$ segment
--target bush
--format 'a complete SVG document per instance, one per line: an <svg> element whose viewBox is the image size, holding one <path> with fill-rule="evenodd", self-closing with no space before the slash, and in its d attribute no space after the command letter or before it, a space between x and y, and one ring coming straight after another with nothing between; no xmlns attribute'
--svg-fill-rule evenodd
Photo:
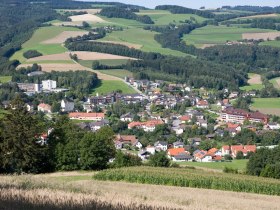
<svg viewBox="0 0 280 210"><path fill-rule="evenodd" d="M30 50L25 52L24 51L23 56L28 59L31 58L42 56L42 54L36 50Z"/></svg>
<svg viewBox="0 0 280 210"><path fill-rule="evenodd" d="M229 173L238 174L238 169L231 168L229 167L225 167L223 170L224 173Z"/></svg>
<svg viewBox="0 0 280 210"><path fill-rule="evenodd" d="M120 168L121 167L139 166L142 165L142 159L137 156L130 154L124 154L123 152L119 151L118 151L116 155L115 159L112 165L112 167Z"/></svg>
<svg viewBox="0 0 280 210"><path fill-rule="evenodd" d="M155 155L150 156L149 163L147 163L151 166L156 167L169 167L171 163L170 159L166 156L165 152L159 152L157 153L153 154Z"/></svg>

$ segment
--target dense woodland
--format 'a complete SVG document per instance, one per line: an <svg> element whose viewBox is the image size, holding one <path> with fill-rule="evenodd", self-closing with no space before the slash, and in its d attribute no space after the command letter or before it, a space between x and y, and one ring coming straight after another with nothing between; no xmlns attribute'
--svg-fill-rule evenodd
<svg viewBox="0 0 280 210"><path fill-rule="evenodd" d="M125 8L115 7L104 7L99 14L106 17L111 18L121 18L134 20L147 24L154 24L154 23L150 17L146 15L137 15L133 12L137 12L137 11ZM139 13L139 10L138 11Z"/></svg>

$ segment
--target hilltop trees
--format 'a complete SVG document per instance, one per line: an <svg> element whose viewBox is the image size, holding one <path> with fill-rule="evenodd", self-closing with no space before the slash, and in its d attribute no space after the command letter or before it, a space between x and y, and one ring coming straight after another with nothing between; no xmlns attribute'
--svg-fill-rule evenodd
<svg viewBox="0 0 280 210"><path fill-rule="evenodd" d="M40 173L49 171L48 154L48 146L39 144L39 137L42 133L43 129L43 126L36 117L28 113L26 109L23 101L18 97L12 102L12 109L9 110L9 114L6 115L0 125L0 167L4 172L9 173Z"/></svg>

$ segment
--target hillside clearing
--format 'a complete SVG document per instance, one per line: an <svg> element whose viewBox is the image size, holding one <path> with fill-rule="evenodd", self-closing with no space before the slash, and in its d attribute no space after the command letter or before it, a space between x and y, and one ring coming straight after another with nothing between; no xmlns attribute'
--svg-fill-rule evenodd
<svg viewBox="0 0 280 210"><path fill-rule="evenodd" d="M106 22L105 20L95 15L91 14L85 14L81 15L71 16L69 18L74 22L82 22L84 21L94 23L101 23Z"/></svg>
<svg viewBox="0 0 280 210"><path fill-rule="evenodd" d="M277 209L279 198L275 196L270 196L245 193L227 192L223 191L176 187L128 183L121 182L101 181L91 180L92 175L96 172L84 174L78 171L74 176L72 172L63 172L63 174L58 173L42 175L8 176L1 176L0 182L1 190L0 200L2 200L4 195L9 195L14 202L18 198L23 197L25 201L34 201L38 204L50 202L58 202L59 208L66 203L72 203L74 200L76 205L82 202L86 203L93 199L100 201L105 201L115 205L121 203L125 206L129 206L133 203L147 205L154 207L170 209L175 208L189 210L216 210L218 209L229 210L233 208L237 210L251 210L253 205L255 210L272 209Z"/></svg>
<svg viewBox="0 0 280 210"><path fill-rule="evenodd" d="M274 40L278 37L280 36L280 32L269 32L265 33L243 33L242 35L242 39L246 39L251 40L251 39L256 40Z"/></svg>
<svg viewBox="0 0 280 210"><path fill-rule="evenodd" d="M123 59L125 60L119 59L105 59L103 60L98 60L98 61L101 65L114 66L125 65L127 63L128 59ZM93 68L92 67L93 60L79 60L78 62L82 65L89 68Z"/></svg>
<svg viewBox="0 0 280 210"><path fill-rule="evenodd" d="M42 43L45 44L62 44L69 38L73 37L82 36L86 34L88 34L88 32L86 31L64 31L55 37L48 40L43 41Z"/></svg>
<svg viewBox="0 0 280 210"><path fill-rule="evenodd" d="M132 72L126 70L120 69L115 69L113 70L99 70L100 73L101 71L101 73L117 77L123 79L126 77L131 77L133 76Z"/></svg>
<svg viewBox="0 0 280 210"><path fill-rule="evenodd" d="M250 73L248 74L249 78L248 82L250 85L261 84L262 84L261 77L261 75L257 74Z"/></svg>
<svg viewBox="0 0 280 210"><path fill-rule="evenodd" d="M280 89L280 77L279 77L269 80L274 86L276 89Z"/></svg>
<svg viewBox="0 0 280 210"><path fill-rule="evenodd" d="M270 32L274 30L261 29L245 28L238 27L216 26L211 26L209 25L204 27L193 30L190 34L184 35L183 40L188 44L193 44L198 47L200 47L204 45L205 44L224 44L228 41L237 41L242 39L242 34L247 33L248 33Z"/></svg>
<svg viewBox="0 0 280 210"><path fill-rule="evenodd" d="M69 71L73 70L71 71L85 70L89 70L89 69L81 65L76 63L72 64L68 64L54 63L43 63L39 65L42 67L42 71L46 72L57 71L62 72ZM33 66L30 64L22 64L18 66L18 69L22 67L27 68L25 67Z"/></svg>

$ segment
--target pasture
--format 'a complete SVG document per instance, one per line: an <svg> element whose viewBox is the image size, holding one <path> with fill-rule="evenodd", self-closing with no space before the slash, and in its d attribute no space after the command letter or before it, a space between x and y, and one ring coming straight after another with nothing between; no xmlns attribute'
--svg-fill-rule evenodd
<svg viewBox="0 0 280 210"><path fill-rule="evenodd" d="M67 51L67 49L60 44L45 44L43 43L44 41L52 39L56 37L60 34L66 31L80 31L82 30L72 27L65 27L53 26L49 26L47 27L42 27L35 31L35 32L29 40L22 45L22 49L21 50L16 52L11 58L11 60L16 59L22 62L26 61L27 60L23 57L23 53L29 50L36 50L45 55L55 54L62 53Z"/></svg>
<svg viewBox="0 0 280 210"><path fill-rule="evenodd" d="M254 33L269 32L273 30L263 29L244 28L238 27L216 26L204 26L206 27L199 28L191 32L190 34L184 35L183 40L188 44L192 44L199 47L203 46L205 44L224 44L228 41L234 41L241 40L242 38L242 34L245 33Z"/></svg>
<svg viewBox="0 0 280 210"><path fill-rule="evenodd" d="M40 175L2 176L0 182L0 209L7 209L7 206L14 210L33 209L52 209L56 210L61 209L67 209L71 210L78 209L98 209L102 210L109 209L149 209L153 210L160 209L205 209L209 210L226 209L232 209L233 205L235 210L250 210L253 205L255 210L270 209L278 209L278 197L274 196L244 193L228 192L224 191L167 186L131 183L92 180L92 176L97 172L82 172L62 172ZM174 168L172 171L178 170Z"/></svg>
<svg viewBox="0 0 280 210"><path fill-rule="evenodd" d="M7 83L11 81L12 80L12 76L0 76L0 83Z"/></svg>
<svg viewBox="0 0 280 210"><path fill-rule="evenodd" d="M113 60L107 59L103 59L105 60L98 60L98 62L102 65L112 66L116 66L126 64L128 60L126 59L123 60L119 59L111 59ZM79 63L84 66L89 68L93 68L92 67L93 60L79 60Z"/></svg>
<svg viewBox="0 0 280 210"><path fill-rule="evenodd" d="M129 70L119 69L116 69L112 70L99 70L100 73L101 71L101 73L117 77L123 79L126 77L131 77L133 76L132 72L128 71Z"/></svg>
<svg viewBox="0 0 280 210"><path fill-rule="evenodd" d="M156 32L148 31L141 28L135 28L131 29L127 29L123 31L115 31L109 34L101 40L106 41L122 42L126 42L143 46L140 50L147 52L152 52L161 53L166 55L183 56L187 56L187 55L181 52L174 50L173 50L166 48L162 48L160 44L154 39L155 34L157 34Z"/></svg>
<svg viewBox="0 0 280 210"><path fill-rule="evenodd" d="M254 97L253 102L250 108L254 110L257 110L263 113L268 114L280 116L280 98L255 98Z"/></svg>
<svg viewBox="0 0 280 210"><path fill-rule="evenodd" d="M262 45L263 47L263 45L267 46L276 47L280 47L280 41L276 40L272 40L274 41L268 41L262 42L258 45Z"/></svg>
<svg viewBox="0 0 280 210"><path fill-rule="evenodd" d="M121 91L124 94L132 94L137 93L134 89L126 84L122 81L114 80L115 81L105 80L100 80L100 81L99 85L95 88L93 89L92 94L92 95L96 95L98 93L99 95L103 95L117 91Z"/></svg>

